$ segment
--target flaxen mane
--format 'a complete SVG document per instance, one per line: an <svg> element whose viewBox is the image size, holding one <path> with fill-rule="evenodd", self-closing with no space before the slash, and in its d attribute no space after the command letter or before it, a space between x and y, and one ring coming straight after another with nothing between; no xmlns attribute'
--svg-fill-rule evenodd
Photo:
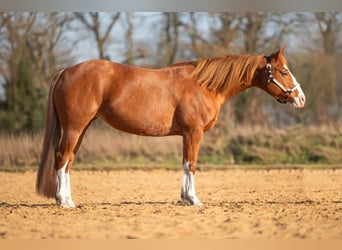
<svg viewBox="0 0 342 250"><path fill-rule="evenodd" d="M194 66L194 70L191 75L197 78L198 83L210 90L217 92L224 90L229 86L237 85L243 82L250 82L253 78L255 72L259 64L263 57L261 56L257 56L243 55L239 56L235 55L231 55L227 56L209 59L200 58L191 62L191 65Z"/></svg>

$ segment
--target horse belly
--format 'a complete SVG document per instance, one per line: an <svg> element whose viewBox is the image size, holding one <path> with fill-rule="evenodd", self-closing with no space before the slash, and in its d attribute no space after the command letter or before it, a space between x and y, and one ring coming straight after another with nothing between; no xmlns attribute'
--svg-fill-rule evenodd
<svg viewBox="0 0 342 250"><path fill-rule="evenodd" d="M164 136L174 134L173 120L174 110L173 106L165 103L153 104L151 102L139 103L134 103L134 105L130 105L133 101L128 101L123 103L114 102L107 105L102 109L98 116L110 125L115 128L122 131L139 135L152 136Z"/></svg>

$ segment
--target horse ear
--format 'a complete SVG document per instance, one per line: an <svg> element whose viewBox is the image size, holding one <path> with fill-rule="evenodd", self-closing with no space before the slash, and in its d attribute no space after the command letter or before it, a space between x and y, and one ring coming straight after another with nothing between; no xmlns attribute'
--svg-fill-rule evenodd
<svg viewBox="0 0 342 250"><path fill-rule="evenodd" d="M279 50L280 51L276 52L276 58L282 57L284 52L285 47L284 49L283 45Z"/></svg>

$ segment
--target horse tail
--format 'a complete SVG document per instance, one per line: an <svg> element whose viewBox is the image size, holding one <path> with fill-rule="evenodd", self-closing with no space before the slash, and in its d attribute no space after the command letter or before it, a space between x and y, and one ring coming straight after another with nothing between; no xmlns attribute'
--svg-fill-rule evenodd
<svg viewBox="0 0 342 250"><path fill-rule="evenodd" d="M64 69L57 71L53 77L50 84L46 114L45 129L41 158L37 175L36 190L38 194L51 198L55 197L56 189L56 172L54 168L55 152L60 140L61 136L61 128L59 120L57 115L53 98L53 94L56 84L60 79Z"/></svg>

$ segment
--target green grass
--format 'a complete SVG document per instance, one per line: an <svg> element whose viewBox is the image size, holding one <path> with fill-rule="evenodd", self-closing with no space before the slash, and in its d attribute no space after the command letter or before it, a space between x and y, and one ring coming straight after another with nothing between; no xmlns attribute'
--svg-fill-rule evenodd
<svg viewBox="0 0 342 250"><path fill-rule="evenodd" d="M319 169L342 169L342 164L338 165L339 164L285 164L287 165L280 164L224 164L197 164L197 170L200 171L227 170L262 170L285 169L306 169L310 170ZM158 164L154 163L146 164L131 163L127 162L123 164L113 163L106 162L105 164L98 163L97 165L91 164L82 164L78 163L73 166L73 170L80 171L84 170L101 171L107 171L130 170L142 170L146 171L159 170L163 170L182 171L182 167L181 163L177 164Z"/></svg>
<svg viewBox="0 0 342 250"><path fill-rule="evenodd" d="M331 170L342 169L342 164L211 164L205 163L207 164L198 164L197 170L201 172L212 171L244 170L279 170L290 169L294 170L298 169L303 170L316 170L329 169ZM86 163L75 163L72 168L72 171L108 171L135 170L150 171L157 170L178 171L182 171L182 167L181 163L177 164L166 164L150 162L151 163L138 163L134 161L130 162L129 161L121 163L105 161L106 162L97 162L92 164ZM14 166L4 166L0 167L0 171L6 172L19 173L23 173L27 171L37 171L37 166L24 166L12 167Z"/></svg>
<svg viewBox="0 0 342 250"><path fill-rule="evenodd" d="M342 127L310 127L298 125L284 129L279 129L260 127L234 127L229 129L229 133L224 130L214 130L206 134L202 143L198 159L198 165L201 170L210 169L224 169L237 168L246 169L277 168L281 167L306 166L305 168L331 168L342 165ZM177 170L181 169L182 155L182 138L178 136L157 138L153 137L140 137L119 132L113 129L93 127L88 131L75 159L74 170L106 170L130 168L151 169L165 168ZM0 171L6 171L17 172L37 169L40 156L42 141L42 133L36 134L0 135L0 151Z"/></svg>

